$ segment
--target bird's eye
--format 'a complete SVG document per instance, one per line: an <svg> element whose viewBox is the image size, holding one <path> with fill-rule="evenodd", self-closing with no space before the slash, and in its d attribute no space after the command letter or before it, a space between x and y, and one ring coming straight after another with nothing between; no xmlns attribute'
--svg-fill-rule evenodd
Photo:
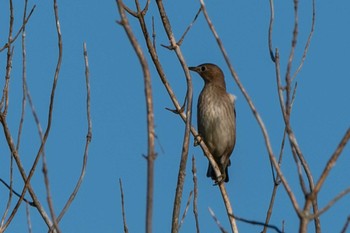
<svg viewBox="0 0 350 233"><path fill-rule="evenodd" d="M206 67L205 66L201 66L200 68L201 72L202 72L206 71Z"/></svg>

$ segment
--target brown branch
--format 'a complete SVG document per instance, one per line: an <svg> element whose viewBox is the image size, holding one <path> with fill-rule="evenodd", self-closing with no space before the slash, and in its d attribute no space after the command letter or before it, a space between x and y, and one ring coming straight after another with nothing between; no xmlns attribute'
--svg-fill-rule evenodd
<svg viewBox="0 0 350 233"><path fill-rule="evenodd" d="M274 185L270 200L269 208L268 209L266 216L265 224L263 229L263 233L265 233L266 232L268 228L267 225L269 224L270 218L272 214L273 207L274 205L275 197L277 194L277 190L281 182L279 176L275 177L275 173L274 173L272 161L270 160L273 177L273 181ZM281 165L284 151L285 142L287 134L286 129L285 127L284 131L280 149L279 157L278 162L279 166ZM292 107L293 105L295 100L297 87L297 83L296 83L293 91L292 102Z"/></svg>
<svg viewBox="0 0 350 233"><path fill-rule="evenodd" d="M85 42L83 45L83 52L85 68L85 72L86 94L87 92L86 99L86 105L87 123L88 123L85 147L84 151L82 167L81 172L74 189L73 190L62 210L57 218L57 221L60 222L64 215L65 214L72 203L80 188L85 176L87 166L88 158L89 146L91 142L92 138L92 123L90 105L91 107L90 101L91 97L90 96L90 74L89 69L88 54L86 44Z"/></svg>
<svg viewBox="0 0 350 233"><path fill-rule="evenodd" d="M181 37L179 41L177 43L180 47L182 43L183 42L186 35L189 31L195 22L198 17L199 13L200 15L201 9L200 7L199 9L195 16L193 20L190 24L186 29L184 33Z"/></svg>
<svg viewBox="0 0 350 233"><path fill-rule="evenodd" d="M152 15L152 39L153 39L152 41L154 50L156 53L156 34L154 21L154 17Z"/></svg>
<svg viewBox="0 0 350 233"><path fill-rule="evenodd" d="M338 201L343 197L348 194L350 193L350 187L348 187L348 188L344 190L337 195L324 207L315 214L309 216L310 219L313 219L318 217L324 213L329 209Z"/></svg>
<svg viewBox="0 0 350 233"><path fill-rule="evenodd" d="M193 213L195 218L196 228L196 232L199 233L200 231L198 215L197 201L198 195L198 188L197 177L197 173L195 161L195 157L193 155L192 157L192 168L193 180L194 186L193 191L194 189L193 207Z"/></svg>
<svg viewBox="0 0 350 233"><path fill-rule="evenodd" d="M336 162L340 156L343 150L348 142L350 138L350 128L348 128L345 134L341 140L338 146L335 151L332 155L330 159L328 161L314 189L312 195L317 195L326 179L327 178L329 173L334 166Z"/></svg>
<svg viewBox="0 0 350 233"><path fill-rule="evenodd" d="M60 227L59 229L58 221L57 221L52 198L50 184L49 180L48 171L46 160L46 157L43 149L42 162L43 160L43 166L42 170L44 178L45 185L47 198L47 201L51 217L53 224L50 231L48 232L53 232L53 230L59 233L61 232Z"/></svg>
<svg viewBox="0 0 350 233"><path fill-rule="evenodd" d="M288 60L287 68L285 76L286 88L286 98L284 111L283 116L292 149L293 154L296 154L302 165L308 180L309 188L310 192L313 192L314 187L314 183L311 171L304 157L298 144L294 133L290 124L291 104L291 84L292 80L291 75L291 69L294 58L294 55L297 42L298 34L298 0L294 0L294 26L292 38L291 49L290 54ZM310 201L306 200L303 212L303 214L299 215L300 221L300 232L306 232L308 220L305 213L309 212L312 203L313 210L314 214L318 212L317 198L315 196L310 203ZM317 233L321 232L320 219L315 217L314 221L315 225L315 229ZM279 97L280 101L283 101L283 96L279 91ZM279 82L278 88L281 89L280 80Z"/></svg>
<svg viewBox="0 0 350 233"><path fill-rule="evenodd" d="M49 217L46 213L41 204L30 185L30 178L28 178L25 171L14 143L5 117L1 114L0 115L0 121L3 127L4 134L8 145L12 155L15 160L23 180L25 181L25 184L21 193L20 197L11 214L8 218L6 223L4 224L3 229L6 229L12 220L20 205L24 198L27 188L32 198L34 205L35 206L47 225L50 226L52 225L51 221ZM35 162L36 163L37 163L38 157L37 155Z"/></svg>
<svg viewBox="0 0 350 233"><path fill-rule="evenodd" d="M275 200L275 198L277 194L277 190L280 184L280 180L278 174L276 178L274 177L274 173L272 161L270 160L272 168L273 180L273 184L274 184L271 196L268 210L266 215L265 224L262 233L266 233L267 229L268 229L267 225L269 224L270 218L271 218ZM278 162L279 166L281 165L283 156L285 141L287 133L286 132L286 128L284 131L280 149L279 158Z"/></svg>
<svg viewBox="0 0 350 233"><path fill-rule="evenodd" d="M155 47L150 38L146 25L143 14L135 14L139 21L146 43L147 47L160 78L168 93L170 98L174 105L177 113L186 124L187 120L187 114L183 111L181 111L182 108L179 103L174 92L171 87L167 79L155 49ZM220 171L214 159L203 141L201 140L200 145L204 153L213 166L214 170L216 171L218 176L221 176ZM169 30L170 25L165 13L165 11L160 1L159 9L161 17L165 30ZM196 137L198 133L192 125L190 128L192 135ZM172 44L176 52L177 45L174 38L174 40L168 39L172 41ZM175 219L173 222L173 230L176 231L177 220ZM186 64L184 69L186 77L188 77L189 73ZM167 31L168 37L173 38L171 32ZM179 211L175 210L173 216L178 216ZM178 202L174 205L179 206L181 205ZM175 201L180 199L175 198ZM182 66L184 64L181 62ZM181 168L179 172L180 174Z"/></svg>
<svg viewBox="0 0 350 233"><path fill-rule="evenodd" d="M31 10L27 17L25 18L24 22L23 22L21 27L18 31L14 37L9 40L8 41L0 50L1 53L4 49L11 47L11 44L14 43L20 34L24 29L36 7L36 5L34 5ZM11 6L12 4L12 0L10 2ZM11 32L12 34L12 30L11 28Z"/></svg>
<svg viewBox="0 0 350 233"><path fill-rule="evenodd" d="M311 41L314 31L315 28L316 14L315 0L312 0L312 18L311 29L305 46L302 58L300 63L297 69L293 75L292 80L293 81L296 77L300 71L303 65L307 55L309 47L311 43Z"/></svg>
<svg viewBox="0 0 350 233"><path fill-rule="evenodd" d="M178 222L180 211L182 191L183 189L185 173L188 156L191 126L192 102L192 97L193 93L192 88L192 82L188 68L180 48L177 43L172 31L170 22L168 18L162 1L160 0L156 0L156 2L163 26L166 33L170 42L171 47L173 48L176 55L185 73L187 87L186 96L187 102L185 126L185 132L183 141L182 152L179 171L178 174L178 179L176 188L174 204L172 222L172 232L178 232Z"/></svg>
<svg viewBox="0 0 350 233"><path fill-rule="evenodd" d="M23 180L26 181L20 197L11 214L4 225L3 224L3 229L6 229L12 220L20 205L24 197L26 190L28 189L30 193L34 203L45 222L49 226L51 225L51 221L45 212L36 196L29 183L31 177L33 173L27 177L19 156L18 151L15 145L6 121L6 117L8 104L8 87L10 75L12 59L12 55L13 50L10 45L8 46L8 51L11 49L12 52L8 52L8 57L6 72L6 81L4 89L4 93L0 105L1 109L5 103L5 107L3 111L0 115L0 120L3 127L4 133L6 139L12 155L15 160ZM12 43L12 38L13 16L13 10L12 1L10 1L10 22L8 42L9 45ZM25 23L22 27L24 28ZM32 14L33 8L31 12Z"/></svg>
<svg viewBox="0 0 350 233"><path fill-rule="evenodd" d="M26 66L25 53L25 26L23 26L22 37L22 56L23 74L22 78L23 82L22 88L23 86L22 107L21 111L21 115L17 136L17 143L16 148L17 152L19 150L23 126L25 109L26 104L25 83ZM10 208L12 198L13 188L13 158L14 157L10 156L10 185L8 186L9 190L9 196L4 213L1 220L1 226L2 226L5 220L7 214ZM23 20L23 25L25 25L25 21L27 9L27 5L28 1L26 0L25 1ZM8 185L3 181L6 186ZM12 2L9 3L12 4ZM26 201L25 198L24 201Z"/></svg>
<svg viewBox="0 0 350 233"><path fill-rule="evenodd" d="M146 233L152 233L152 219L153 209L154 175L154 161L156 157L154 149L154 122L153 101L151 83L150 73L148 65L141 48L136 39L132 31L126 16L124 5L122 0L116 0L117 4L120 16L121 16L121 21L119 22L123 27L137 55L142 67L144 79L145 91L147 114L147 122L148 144L147 169L147 180L146 221ZM149 2L144 9L146 12ZM139 9L138 1L136 1L137 7Z"/></svg>

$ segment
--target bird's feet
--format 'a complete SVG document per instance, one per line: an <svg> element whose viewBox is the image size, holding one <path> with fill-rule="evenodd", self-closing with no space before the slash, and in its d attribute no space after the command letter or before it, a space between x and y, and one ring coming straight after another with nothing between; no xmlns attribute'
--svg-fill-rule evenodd
<svg viewBox="0 0 350 233"><path fill-rule="evenodd" d="M198 146L202 141L202 137L198 134L197 134L194 139L194 146Z"/></svg>

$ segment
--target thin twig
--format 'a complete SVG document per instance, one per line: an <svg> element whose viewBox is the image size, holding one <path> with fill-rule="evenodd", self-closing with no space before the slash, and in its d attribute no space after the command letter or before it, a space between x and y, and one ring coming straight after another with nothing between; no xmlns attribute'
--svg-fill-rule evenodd
<svg viewBox="0 0 350 233"><path fill-rule="evenodd" d="M193 155L192 158L192 168L193 180L194 186L193 191L194 189L193 207L193 211L195 219L196 225L196 232L199 233L200 231L199 221L198 214L197 201L198 195L198 191L197 174L196 165L195 161L195 157Z"/></svg>
<svg viewBox="0 0 350 233"><path fill-rule="evenodd" d="M274 5L273 0L269 0L270 6L270 19L269 28L268 37L268 41L270 56L273 62L275 62L275 57L273 51L272 35L273 31L274 15Z"/></svg>
<svg viewBox="0 0 350 233"><path fill-rule="evenodd" d="M47 200L48 205L51 216L51 218L53 222L51 229L53 229L58 233L62 232L61 231L59 227L54 208L51 191L49 178L48 174L48 170L45 153L44 154L44 149L43 152L42 159L43 163L43 167L42 170L44 178L45 186L46 190ZM50 232L54 232L52 231L50 230Z"/></svg>
<svg viewBox="0 0 350 233"><path fill-rule="evenodd" d="M34 11L34 10L36 7L36 5L34 5L31 10L27 17L26 17L24 22L23 23L21 27L13 38L6 43L0 50L1 53L4 49L5 49L10 47L12 43L14 43L24 28L28 22L31 16ZM12 2L11 3L12 5Z"/></svg>
<svg viewBox="0 0 350 233"><path fill-rule="evenodd" d="M341 233L346 233L348 227L350 223L350 216L348 216L343 228L342 227Z"/></svg>
<svg viewBox="0 0 350 233"><path fill-rule="evenodd" d="M328 161L318 181L315 186L314 190L313 191L313 195L317 195L326 179L327 178L329 173L334 166L336 162L340 156L343 150L350 139L350 128L348 128L345 134L341 140L338 146Z"/></svg>
<svg viewBox="0 0 350 233"><path fill-rule="evenodd" d="M198 17L199 13L200 15L201 9L200 7L199 9L195 16L193 20L190 24L186 29L184 33L181 37L179 41L177 43L180 47L182 43L183 42L186 35L189 31L195 22Z"/></svg>
<svg viewBox="0 0 350 233"><path fill-rule="evenodd" d="M1 110L5 104L5 106L0 116L0 120L3 127L5 137L8 145L10 149L12 155L15 160L19 170L22 177L25 182L25 186L22 191L21 195L6 222L3 226L2 230L6 229L14 217L24 197L25 193L28 188L36 207L43 218L45 222L48 226L51 225L51 221L40 204L34 192L30 186L26 173L22 164L11 134L7 124L6 117L8 105L8 88L10 77L13 49L10 44L13 43L12 32L14 18L13 17L13 9L12 0L10 0L10 23L9 30L8 45L6 48L8 49L7 58L6 79L4 90L0 105ZM34 6L28 18L28 20L33 11ZM25 24L23 24L21 28L24 28ZM19 32L23 30L21 29Z"/></svg>
<svg viewBox="0 0 350 233"><path fill-rule="evenodd" d="M154 51L156 52L156 33L154 21L154 17L152 15L152 37L153 41L152 39Z"/></svg>
<svg viewBox="0 0 350 233"><path fill-rule="evenodd" d="M211 208L208 208L209 211L212 217L222 233L228 233L221 224L219 220L217 218L215 214Z"/></svg>
<svg viewBox="0 0 350 233"><path fill-rule="evenodd" d="M275 179L274 174L273 165L271 160L270 160L273 177L273 188L271 196L268 210L266 215L265 224L262 233L266 233L267 229L268 229L267 225L269 224L270 219L272 215L272 211L274 206L275 198L277 194L277 190L279 186L280 182L280 180L278 174L276 178ZM284 148L286 136L287 136L286 129L284 129L284 131L280 149L279 158L278 162L279 166L281 165L284 152Z"/></svg>
<svg viewBox="0 0 350 233"><path fill-rule="evenodd" d="M128 227L126 221L126 217L124 201L124 194L123 190L122 181L123 180L119 179L120 190L121 196L122 211L123 223L124 229L124 233L128 233L129 231L128 232Z"/></svg>
<svg viewBox="0 0 350 233"><path fill-rule="evenodd" d="M28 203L26 206L26 214L27 218L25 219L27 219L28 231L30 233L32 233L32 225L30 215L30 209Z"/></svg>
<svg viewBox="0 0 350 233"><path fill-rule="evenodd" d="M324 207L315 214L309 216L310 219L316 218L323 214L324 213L329 209L338 201L343 197L348 194L350 193L350 187L348 187L348 188L344 190L337 195Z"/></svg>
<svg viewBox="0 0 350 233"><path fill-rule="evenodd" d="M20 197L21 195L19 193L12 189L13 188L2 179L0 177L0 182L8 188L11 192L12 193L16 195L14 196ZM26 199L27 198L23 198L23 201L29 205L35 207L35 203Z"/></svg>
<svg viewBox="0 0 350 233"><path fill-rule="evenodd" d="M185 209L184 211L181 219L178 226L178 230L179 232L182 225L183 224L189 208L191 200L193 193L193 191L191 191L188 198Z"/></svg>
<svg viewBox="0 0 350 233"><path fill-rule="evenodd" d="M310 47L311 41L314 31L315 27L316 15L316 11L315 0L312 0L312 18L311 29L308 37L307 42L305 46L302 58L300 63L297 69L293 75L292 80L293 81L296 77L300 71L303 65L307 55L309 47Z"/></svg>
<svg viewBox="0 0 350 233"><path fill-rule="evenodd" d="M85 72L86 94L86 104L87 126L87 132L84 153L82 166L80 175L78 179L74 189L71 194L62 210L57 218L57 221L60 222L64 215L65 214L72 203L79 190L84 179L87 167L88 158L89 150L89 146L91 142L92 138L92 125L91 112L90 108L91 104L90 98L91 100L90 87L90 76L89 67L88 56L86 44L85 42L83 45L83 52L85 68Z"/></svg>
<svg viewBox="0 0 350 233"><path fill-rule="evenodd" d="M283 233L283 231L279 230L280 229L276 226L272 225L257 221L253 220L250 220L236 216L233 216L236 220L247 223L253 225L257 225L266 227L274 230L279 233Z"/></svg>
<svg viewBox="0 0 350 233"><path fill-rule="evenodd" d="M268 228L267 226L269 223L274 205L275 198L277 194L277 190L279 186L280 182L280 180L279 176L275 177L272 161L270 160L271 167L272 171L273 179L273 184L274 184L272 193L271 195L269 207L266 215L265 226L264 224L263 233L265 233L266 232ZM281 165L284 152L285 141L287 134L286 129L285 127L284 131L280 149L279 157L278 162L279 166ZM297 87L297 83L296 83L294 88L292 100L292 106L293 104L295 99Z"/></svg>

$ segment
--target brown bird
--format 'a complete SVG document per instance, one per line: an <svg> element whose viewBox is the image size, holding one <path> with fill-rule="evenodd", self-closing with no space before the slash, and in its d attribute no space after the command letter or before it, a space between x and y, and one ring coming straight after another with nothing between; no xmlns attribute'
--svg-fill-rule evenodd
<svg viewBox="0 0 350 233"><path fill-rule="evenodd" d="M236 123L235 98L236 97L226 92L226 86L223 72L217 65L206 63L195 67L189 67L189 69L198 73L203 79L205 83L203 90L202 90L198 99L197 110L197 121L199 134L213 156L221 171L222 177L217 177L210 161L207 172L207 177L210 177L218 183L223 181L227 182L229 181L228 170L227 168L230 164L230 157L235 145L236 139Z"/></svg>

